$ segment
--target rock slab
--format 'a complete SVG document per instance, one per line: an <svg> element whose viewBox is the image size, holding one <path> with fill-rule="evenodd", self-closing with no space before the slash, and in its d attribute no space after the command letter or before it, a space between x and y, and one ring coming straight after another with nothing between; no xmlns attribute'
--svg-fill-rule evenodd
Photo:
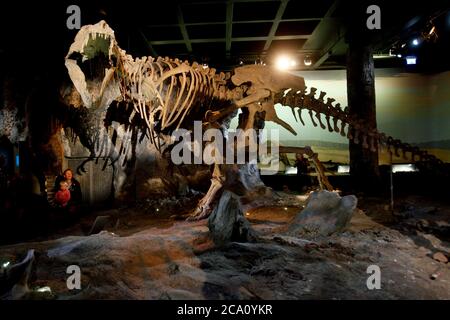
<svg viewBox="0 0 450 320"><path fill-rule="evenodd" d="M356 208L357 204L357 198L353 195L341 197L336 193L324 190L322 191L315 191L308 198L306 207L296 215L287 232L299 235L317 235L328 236L335 233L342 232L347 227Z"/></svg>
<svg viewBox="0 0 450 320"><path fill-rule="evenodd" d="M255 235L242 211L239 197L235 194L227 190L221 195L221 196L218 204L210 216L208 221L208 225L212 238L217 245L222 245L232 241L241 242L247 242L255 239Z"/></svg>

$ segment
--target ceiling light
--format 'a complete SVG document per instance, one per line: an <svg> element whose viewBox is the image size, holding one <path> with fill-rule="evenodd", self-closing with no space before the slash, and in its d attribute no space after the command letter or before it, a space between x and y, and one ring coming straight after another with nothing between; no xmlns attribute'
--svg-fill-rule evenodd
<svg viewBox="0 0 450 320"><path fill-rule="evenodd" d="M308 56L307 55L304 59L304 65L306 66L310 66L312 65L312 61L310 57Z"/></svg>
<svg viewBox="0 0 450 320"><path fill-rule="evenodd" d="M402 58L402 55L401 54L397 54L398 59L399 58Z"/></svg>
<svg viewBox="0 0 450 320"><path fill-rule="evenodd" d="M438 37L436 30L436 28L434 25L430 24L428 27L426 32L422 33L423 38L427 41L436 41Z"/></svg>
<svg viewBox="0 0 450 320"><path fill-rule="evenodd" d="M285 56L281 56L277 58L276 63L276 67L281 70L287 70L291 65L291 60L289 57Z"/></svg>
<svg viewBox="0 0 450 320"><path fill-rule="evenodd" d="M432 35L435 31L435 26L433 26L429 32L428 35Z"/></svg>
<svg viewBox="0 0 450 320"><path fill-rule="evenodd" d="M416 37L416 39L413 39L412 44L412 45L416 46L419 45L419 41Z"/></svg>
<svg viewBox="0 0 450 320"><path fill-rule="evenodd" d="M414 56L408 56L407 55L406 60L407 65L415 65L417 61L417 58Z"/></svg>

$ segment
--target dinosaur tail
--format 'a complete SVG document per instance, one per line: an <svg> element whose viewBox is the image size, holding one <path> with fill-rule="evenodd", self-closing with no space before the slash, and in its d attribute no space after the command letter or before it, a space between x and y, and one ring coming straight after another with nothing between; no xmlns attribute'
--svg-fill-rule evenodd
<svg viewBox="0 0 450 320"><path fill-rule="evenodd" d="M300 121L304 126L305 123L302 117L302 111L305 110L309 116L313 125L318 126L331 132L336 132L347 138L357 144L361 144L364 148L368 148L373 152L378 152L378 146L384 147L398 157L403 156L403 158L419 164L423 168L447 172L444 162L432 154L420 149L416 146L406 143L380 132L375 128L368 127L365 121L349 113L348 107L342 109L339 103L333 104L335 99L328 97L324 100L326 93L321 91L317 99L316 96L317 88L310 88L309 93L301 90L296 92L289 89L275 96L275 102L290 107L297 122Z"/></svg>

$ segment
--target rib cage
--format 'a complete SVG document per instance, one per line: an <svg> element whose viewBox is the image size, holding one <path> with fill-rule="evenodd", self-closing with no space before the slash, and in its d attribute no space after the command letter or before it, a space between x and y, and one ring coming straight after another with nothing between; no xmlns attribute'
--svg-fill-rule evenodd
<svg viewBox="0 0 450 320"><path fill-rule="evenodd" d="M316 128L319 124L322 129L327 129L331 132L335 131L348 139L369 149L375 153L378 149L378 145L385 147L399 158L401 151L403 158L408 159L407 154L410 153L410 159L414 162L419 161L433 165L443 165L442 161L425 150L421 150L417 147L401 141L378 131L377 129L367 127L365 121L349 114L348 106L342 109L339 103L333 104L335 99L329 97L325 100L326 92L321 91L318 98L316 98L317 89L312 87L309 92L303 91L293 92L291 89L280 93L275 96L275 102L287 106L291 107L295 119L305 125L302 115L302 110L306 109L311 121ZM322 115L325 119L325 123L323 122Z"/></svg>
<svg viewBox="0 0 450 320"><path fill-rule="evenodd" d="M205 68L197 63L190 65L177 59L161 58L155 60L151 57L145 57L134 60L130 57L122 66L122 75L119 79L123 98L132 101L136 112L144 119L149 129L152 143L158 142L156 128L160 131L172 127L179 128L184 119L191 111L194 105L205 103L211 104L213 98L229 100L234 97L234 93L225 87L230 75L222 73L216 74L215 69ZM130 118L134 116L134 112Z"/></svg>

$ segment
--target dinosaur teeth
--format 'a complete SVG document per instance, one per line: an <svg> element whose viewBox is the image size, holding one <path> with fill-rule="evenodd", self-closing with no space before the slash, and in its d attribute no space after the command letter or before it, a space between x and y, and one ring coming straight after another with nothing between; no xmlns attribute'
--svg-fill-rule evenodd
<svg viewBox="0 0 450 320"><path fill-rule="evenodd" d="M286 89L283 93L283 97L286 97L288 93L293 89L291 88Z"/></svg>
<svg viewBox="0 0 450 320"><path fill-rule="evenodd" d="M87 37L86 39L85 37L82 48L82 53L81 51L82 55L84 53L84 49L87 48L89 41L89 37Z"/></svg>

